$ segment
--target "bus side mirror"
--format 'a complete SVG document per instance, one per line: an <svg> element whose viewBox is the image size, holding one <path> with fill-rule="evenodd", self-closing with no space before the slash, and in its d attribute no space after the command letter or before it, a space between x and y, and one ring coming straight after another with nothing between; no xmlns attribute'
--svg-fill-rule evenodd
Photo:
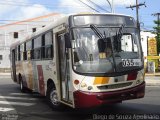
<svg viewBox="0 0 160 120"><path fill-rule="evenodd" d="M65 41L65 47L67 48L71 48L71 41L69 33L65 33L64 35Z"/></svg>

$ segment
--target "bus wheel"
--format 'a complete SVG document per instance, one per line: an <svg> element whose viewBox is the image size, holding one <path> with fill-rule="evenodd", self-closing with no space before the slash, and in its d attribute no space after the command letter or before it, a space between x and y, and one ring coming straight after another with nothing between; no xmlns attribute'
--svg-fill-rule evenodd
<svg viewBox="0 0 160 120"><path fill-rule="evenodd" d="M26 89L25 88L23 84L23 82L24 81L20 80L20 88L21 92L23 92L24 93Z"/></svg>
<svg viewBox="0 0 160 120"><path fill-rule="evenodd" d="M58 97L57 90L52 86L54 85L50 85L47 90L47 96L46 94L47 100L49 104L52 109L60 109L61 104L58 99Z"/></svg>

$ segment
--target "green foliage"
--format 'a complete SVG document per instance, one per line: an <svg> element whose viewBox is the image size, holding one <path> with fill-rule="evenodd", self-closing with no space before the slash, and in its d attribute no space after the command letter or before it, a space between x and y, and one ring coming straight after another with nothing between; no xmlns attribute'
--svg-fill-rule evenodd
<svg viewBox="0 0 160 120"><path fill-rule="evenodd" d="M158 25L159 23L160 25L160 20L158 21L159 20L154 20L154 23Z"/></svg>
<svg viewBox="0 0 160 120"><path fill-rule="evenodd" d="M155 30L160 32L160 27L153 27Z"/></svg>
<svg viewBox="0 0 160 120"><path fill-rule="evenodd" d="M160 21L157 20L157 22L155 19L154 23L158 26L156 27L152 27L155 29L157 36L156 35L157 45L157 52L160 53Z"/></svg>
<svg viewBox="0 0 160 120"><path fill-rule="evenodd" d="M160 53L160 36L156 36L157 44L157 52Z"/></svg>

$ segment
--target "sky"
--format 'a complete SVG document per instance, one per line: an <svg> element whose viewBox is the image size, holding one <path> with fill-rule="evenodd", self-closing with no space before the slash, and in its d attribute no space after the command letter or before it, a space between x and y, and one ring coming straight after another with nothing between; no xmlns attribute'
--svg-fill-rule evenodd
<svg viewBox="0 0 160 120"><path fill-rule="evenodd" d="M2 25L6 24L10 22L13 22L17 20L23 20L36 17L39 16L45 15L51 13L56 13L69 14L73 13L92 12L109 13L111 12L111 8L107 1L107 0L0 0L0 25ZM138 0L139 3L144 3L145 1L146 7L144 6L139 7L139 19L141 24L141 28L145 29L146 30L152 30L155 25L153 21L157 20L157 16L153 16L152 14L160 12L160 10L159 3L160 5L160 0ZM136 20L136 9L134 8L133 10L129 8L125 8L131 6L129 5L134 5L136 4L136 0L113 0L114 5L114 12L116 13L130 15L134 17ZM91 6L93 8L92 9L87 6L86 5L86 4ZM108 0L111 4L112 0ZM94 5L97 4L98 6Z"/></svg>

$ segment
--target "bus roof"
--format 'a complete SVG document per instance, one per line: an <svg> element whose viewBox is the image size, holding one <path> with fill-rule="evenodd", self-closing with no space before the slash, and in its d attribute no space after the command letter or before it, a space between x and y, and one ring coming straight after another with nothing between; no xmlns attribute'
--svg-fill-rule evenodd
<svg viewBox="0 0 160 120"><path fill-rule="evenodd" d="M90 13L85 13L87 14L83 13L84 14L79 13L81 14L71 14L65 15L54 22L48 25L40 30L37 31L30 35L29 35L20 41L16 42L11 45L12 48L17 45L25 42L26 41L27 41L34 37L40 35L38 34L42 34L42 33L51 29L58 26L59 25L64 24L62 23L67 23L69 16L80 15L108 15L119 16L123 16L130 17L132 16L122 14L108 13L97 13L99 14L95 13L97 14L93 13L94 14Z"/></svg>
<svg viewBox="0 0 160 120"><path fill-rule="evenodd" d="M131 17L133 16L123 14L111 13L77 13L79 14L76 13L74 14L69 14L69 16L74 15L108 15L121 16Z"/></svg>
<svg viewBox="0 0 160 120"><path fill-rule="evenodd" d="M15 48L16 46L20 44L20 41L18 41L14 42L13 44L11 44L10 48L11 50Z"/></svg>

